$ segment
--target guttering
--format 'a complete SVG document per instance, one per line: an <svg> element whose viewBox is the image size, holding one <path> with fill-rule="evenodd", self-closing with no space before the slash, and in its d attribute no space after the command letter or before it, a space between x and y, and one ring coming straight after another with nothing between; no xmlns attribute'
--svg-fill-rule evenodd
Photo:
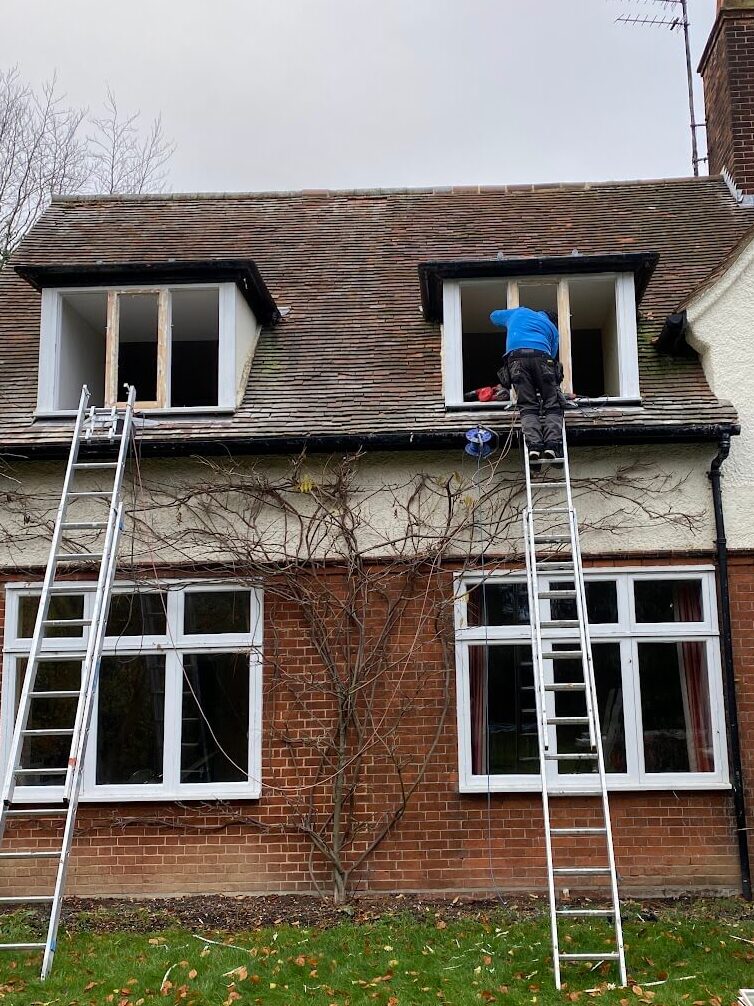
<svg viewBox="0 0 754 1006"><path fill-rule="evenodd" d="M748 901L752 901L752 887L748 845L745 798L735 682L729 583L727 540L725 535L724 514L721 487L721 468L730 451L730 435L724 435L720 437L718 453L712 461L708 475L711 481L716 533L716 548L719 578L720 608L719 616L720 622L724 696L728 723L728 749L741 874L742 895Z"/></svg>
<svg viewBox="0 0 754 1006"><path fill-rule="evenodd" d="M464 260L434 261L421 263L418 268L421 289L422 307L426 321L441 322L443 309L442 284L446 280L544 276L597 274L601 273L632 272L635 278L636 300L638 304L644 293L659 260L658 252L643 252L619 254L576 254L565 256Z"/></svg>
<svg viewBox="0 0 754 1006"><path fill-rule="evenodd" d="M160 262L41 265L19 263L15 268L16 273L38 290L51 287L78 287L92 285L178 284L209 282L232 282L236 284L261 324L270 325L280 320L281 315L255 263L249 259L211 259L207 260L168 260Z"/></svg>
<svg viewBox="0 0 754 1006"><path fill-rule="evenodd" d="M471 416L461 429L446 431L398 431L389 433L259 437L225 436L194 438L177 434L168 439L158 439L155 435L137 439L142 456L163 457L253 455L263 456L302 453L351 453L359 451L461 450L465 444L464 430L478 424L500 432L510 430L510 425L502 426L493 416ZM719 442L723 436L737 435L741 429L737 424L698 424L678 425L658 424L651 426L568 427L569 443L581 446L593 446L696 443ZM67 457L70 449L70 425L61 426L61 442L38 444L0 443L0 454L9 459L55 459ZM105 455L108 448L100 449Z"/></svg>

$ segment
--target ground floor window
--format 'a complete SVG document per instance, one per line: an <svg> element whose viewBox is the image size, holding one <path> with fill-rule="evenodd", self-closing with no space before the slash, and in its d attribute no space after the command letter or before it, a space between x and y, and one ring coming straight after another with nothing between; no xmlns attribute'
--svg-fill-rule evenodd
<svg viewBox="0 0 754 1006"><path fill-rule="evenodd" d="M706 788L728 785L714 574L711 569L679 568L629 571L588 570L586 577L587 602L605 763L611 788ZM457 580L456 635L460 787L463 791L532 790L539 787L539 747L525 575L492 573L485 577L464 577ZM588 761L563 759L549 763L552 787L570 791L584 785L583 773L590 771ZM588 748L588 734L582 725L551 725L550 745L560 754L579 754ZM572 717L583 715L583 698L579 692L548 692L549 716ZM581 661L550 661L545 663L545 678L554 682L576 680L581 676ZM575 600L542 599L542 621L575 619ZM552 576L545 590L569 588L563 576ZM571 648L573 644L552 643L553 648Z"/></svg>
<svg viewBox="0 0 754 1006"><path fill-rule="evenodd" d="M113 592L84 768L83 798L107 800L240 797L260 796L261 739L262 608L260 592L232 584L180 582L154 588L117 585ZM6 594L5 651L2 688L2 712L5 760L22 685L39 601L39 586L8 586ZM87 645L87 626L58 627L44 645L56 658L39 664L36 691L68 691L79 687L81 669L80 651ZM28 738L23 760L25 767L48 768L67 764L69 738L39 735ZM86 620L94 604L94 583L71 583L71 592L54 596L49 618ZM50 728L71 722L76 698L53 697L33 702L31 728ZM38 775L16 791L19 797L39 798L40 786L51 799L59 787L49 786L50 776Z"/></svg>

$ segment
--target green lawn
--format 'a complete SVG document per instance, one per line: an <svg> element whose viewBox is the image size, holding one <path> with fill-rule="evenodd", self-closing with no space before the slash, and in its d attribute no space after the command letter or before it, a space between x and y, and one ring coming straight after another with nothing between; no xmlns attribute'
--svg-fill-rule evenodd
<svg viewBox="0 0 754 1006"><path fill-rule="evenodd" d="M549 960L549 926L541 911L520 913L509 907L446 921L437 906L422 918L413 913L362 923L349 921L324 929L282 925L250 932L220 933L214 930L169 929L162 932L89 932L74 920L71 933L62 927L53 975L44 984L38 980L39 955L5 953L0 959L0 996L3 1006L100 1006L139 1006L154 1002L219 1006L240 1003L283 1004L408 1006L412 1004L563 1003L600 997L604 1003L705 1004L727 1006L735 1001L738 988L754 985L754 916L738 902L713 902L647 911L631 905L625 911L627 952L632 988L612 990L607 984L617 979L612 966L570 966L566 972L567 988L560 993L554 991ZM3 920L3 938L29 939L28 917L18 913ZM605 930L577 931L572 947L591 950L605 943Z"/></svg>

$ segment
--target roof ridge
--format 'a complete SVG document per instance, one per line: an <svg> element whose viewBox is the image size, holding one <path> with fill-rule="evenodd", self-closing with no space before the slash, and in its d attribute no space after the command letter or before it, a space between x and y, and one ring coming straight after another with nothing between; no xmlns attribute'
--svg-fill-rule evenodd
<svg viewBox="0 0 754 1006"><path fill-rule="evenodd" d="M577 182L552 182L491 185L469 185L328 189L255 190L243 191L209 191L162 193L120 194L53 194L51 203L104 203L160 201L185 201L201 199L212 200L258 198L333 197L369 197L389 195L471 195L500 194L535 191L588 191L601 188L654 186L687 183L695 185L722 182L721 176L680 176L669 178L623 179Z"/></svg>

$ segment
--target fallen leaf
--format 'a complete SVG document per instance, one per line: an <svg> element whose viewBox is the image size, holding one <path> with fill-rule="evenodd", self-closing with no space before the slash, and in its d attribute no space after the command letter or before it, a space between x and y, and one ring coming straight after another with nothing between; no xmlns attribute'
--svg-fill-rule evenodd
<svg viewBox="0 0 754 1006"><path fill-rule="evenodd" d="M188 973L188 979L192 979L196 978L198 973L197 970L192 968Z"/></svg>
<svg viewBox="0 0 754 1006"><path fill-rule="evenodd" d="M89 991L98 985L99 983L95 981L91 981L84 987L84 991Z"/></svg>

